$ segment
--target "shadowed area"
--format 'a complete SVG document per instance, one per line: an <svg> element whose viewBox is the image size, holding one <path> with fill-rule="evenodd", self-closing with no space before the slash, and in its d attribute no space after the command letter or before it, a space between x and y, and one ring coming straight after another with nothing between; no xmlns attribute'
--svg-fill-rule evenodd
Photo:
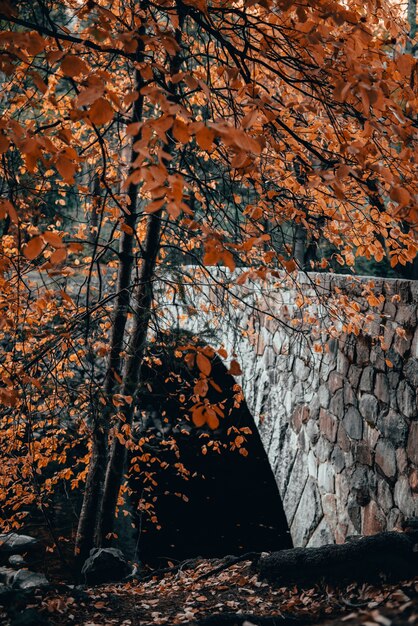
<svg viewBox="0 0 418 626"><path fill-rule="evenodd" d="M196 364L196 352L185 347L181 350L169 348L167 340L153 345L143 373L144 383L138 404L141 408L141 416L137 424L137 437L150 437L149 443L161 461L152 467L152 486L145 472L131 473L130 486L134 488L131 500L135 506L141 494L145 501L151 503L157 520L153 522L144 512L137 514L140 536L137 546L137 556L141 561L155 564L164 560L180 560L197 556L211 557L255 551L274 550L291 547L291 540L279 492L255 424L237 384L220 359L210 347L200 345L201 354L206 355L212 363L208 379L206 399L212 406L220 407L224 417L219 417L219 426L214 431L205 425L197 428L190 418L195 402L196 380L200 385L203 378ZM187 480L180 474L183 466L190 472ZM171 438L176 442L177 450L169 444Z"/></svg>

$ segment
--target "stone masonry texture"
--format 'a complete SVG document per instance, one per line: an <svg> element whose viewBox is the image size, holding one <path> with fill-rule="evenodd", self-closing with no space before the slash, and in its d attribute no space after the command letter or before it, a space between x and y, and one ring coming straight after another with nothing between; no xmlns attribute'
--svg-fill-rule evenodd
<svg viewBox="0 0 418 626"><path fill-rule="evenodd" d="M279 488L295 546L311 546L344 541L348 535L371 534L399 527L404 518L418 514L418 323L418 284L411 281L363 278L325 274L300 275L296 284L283 277L267 283L237 280L237 272L230 278L231 290L227 297L216 281L203 284L199 296L192 296L196 315L187 314L177 305L172 323L193 331L215 347L222 346L239 361L243 374L237 378L257 425ZM335 297L356 304L355 312L360 311L367 321L360 331L337 324L327 305ZM380 302L369 304L370 288Z"/></svg>

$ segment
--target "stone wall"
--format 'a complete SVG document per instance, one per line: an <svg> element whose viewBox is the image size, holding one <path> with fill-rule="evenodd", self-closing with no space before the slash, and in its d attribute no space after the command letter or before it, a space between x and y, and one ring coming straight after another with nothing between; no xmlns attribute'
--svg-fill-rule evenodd
<svg viewBox="0 0 418 626"><path fill-rule="evenodd" d="M321 274L300 277L297 284L284 279L261 286L256 282L245 281L231 276L231 291L227 294L216 282L201 283L200 296L192 295L193 308L172 307L179 325L204 336L211 345L222 344L241 364L243 375L237 377L243 388L245 398L254 416L278 484L295 546L313 546L331 542L343 542L348 534L370 534L399 526L403 518L418 514L418 330L417 326L418 284L408 281L373 279ZM342 313L350 303L357 303L346 313ZM361 333L358 329L360 316L363 321Z"/></svg>

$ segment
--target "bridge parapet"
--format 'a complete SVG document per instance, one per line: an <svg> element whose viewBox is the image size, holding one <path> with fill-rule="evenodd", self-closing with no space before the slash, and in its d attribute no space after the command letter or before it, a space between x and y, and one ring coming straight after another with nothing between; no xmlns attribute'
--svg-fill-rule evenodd
<svg viewBox="0 0 418 626"><path fill-rule="evenodd" d="M202 336L215 347L222 344L241 365L242 375L237 377L256 422L280 491L295 545L302 546L344 541L347 535L369 534L398 527L403 518L418 514L418 415L417 400L418 378L418 284L411 281L363 278L325 274L300 275L297 281L278 275L276 279L259 283L241 270L230 276L230 289L227 294L215 272L212 279L201 280L199 289L183 286L186 296L183 303L169 306L173 324Z"/></svg>

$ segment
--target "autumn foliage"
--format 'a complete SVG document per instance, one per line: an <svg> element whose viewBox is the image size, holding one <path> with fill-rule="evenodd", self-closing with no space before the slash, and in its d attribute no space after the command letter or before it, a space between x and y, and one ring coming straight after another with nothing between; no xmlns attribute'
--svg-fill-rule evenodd
<svg viewBox="0 0 418 626"><path fill-rule="evenodd" d="M417 254L417 60L407 50L408 28L396 4L389 1L285 0L156 0L25 2L0 0L0 69L2 76L0 135L0 215L2 230L0 246L0 294L2 354L0 366L1 435L0 505L8 504L4 527L17 527L31 504L47 508L50 494L58 483L77 488L87 480L78 541L81 552L109 536L122 482L126 447L133 420L141 365L152 321L159 315L152 288L156 279L166 284L167 297L182 297L182 263L201 265L203 275L219 265L263 281L274 271L296 272L300 267L288 229L301 227L307 240L328 242L331 256L350 270L357 256L389 260L392 268L412 262ZM200 371L194 391L196 401L189 417L194 426L216 429L223 414L204 400L211 373L211 355L193 348L186 353ZM326 269L331 259L324 256L312 260L312 268ZM233 361L231 373L240 374L239 364Z"/></svg>

